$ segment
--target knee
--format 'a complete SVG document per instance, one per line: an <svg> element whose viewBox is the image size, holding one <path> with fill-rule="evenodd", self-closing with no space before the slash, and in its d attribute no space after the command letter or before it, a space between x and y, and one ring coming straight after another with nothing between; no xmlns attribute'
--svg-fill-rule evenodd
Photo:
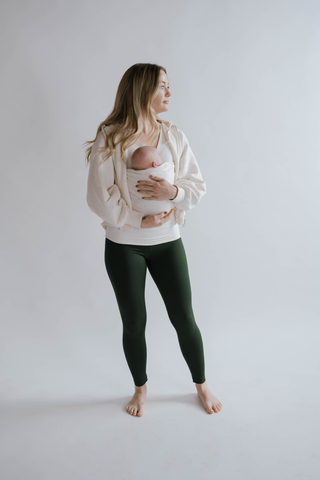
<svg viewBox="0 0 320 480"><path fill-rule="evenodd" d="M170 319L174 327L177 331L178 332L184 335L192 335L197 328L198 328L192 311L188 310L189 311L181 311L177 314L171 316Z"/></svg>
<svg viewBox="0 0 320 480"><path fill-rule="evenodd" d="M132 337L135 336L139 336L144 334L145 330L145 323L139 323L138 322L131 324L127 324L123 326L123 328L124 334L128 335Z"/></svg>
<svg viewBox="0 0 320 480"><path fill-rule="evenodd" d="M136 312L132 310L126 314L122 314L122 318L123 328L124 333L131 336L139 335L144 333L146 326L146 322L147 318L146 313Z"/></svg>

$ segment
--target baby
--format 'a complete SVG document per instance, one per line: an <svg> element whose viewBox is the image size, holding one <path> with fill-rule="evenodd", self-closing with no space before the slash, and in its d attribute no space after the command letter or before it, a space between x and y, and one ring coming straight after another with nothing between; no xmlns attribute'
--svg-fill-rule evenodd
<svg viewBox="0 0 320 480"><path fill-rule="evenodd" d="M144 193L138 192L137 183L138 180L147 180L152 181L150 174L164 178L172 184L174 181L174 164L166 162L162 162L161 156L156 148L149 146L144 146L136 149L131 156L132 168L127 168L127 177L129 192L131 197L133 209L146 215L155 214L165 211L169 212L173 207L172 201L168 200L161 201L157 200L147 200L141 198L143 197L151 197L151 193Z"/></svg>

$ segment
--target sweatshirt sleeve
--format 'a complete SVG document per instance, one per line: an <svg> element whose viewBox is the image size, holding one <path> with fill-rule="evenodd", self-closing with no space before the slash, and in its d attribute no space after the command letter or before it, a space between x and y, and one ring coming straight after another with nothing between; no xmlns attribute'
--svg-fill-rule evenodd
<svg viewBox="0 0 320 480"><path fill-rule="evenodd" d="M89 170L87 184L87 194L86 198L89 209L109 225L120 228L127 224L134 226L132 227L140 228L142 219L145 214L132 210L121 196L118 186L114 183L114 169L112 156L102 163L100 163L105 153L102 154L97 151L101 148L105 146L105 133L101 130L92 148L89 165Z"/></svg>
<svg viewBox="0 0 320 480"><path fill-rule="evenodd" d="M177 198L172 201L179 208L186 211L195 207L206 193L206 185L203 179L199 166L190 146L187 138L183 131L178 129L178 133L180 137L180 141L182 145L182 152L179 164L178 178L175 182L175 184L178 188Z"/></svg>

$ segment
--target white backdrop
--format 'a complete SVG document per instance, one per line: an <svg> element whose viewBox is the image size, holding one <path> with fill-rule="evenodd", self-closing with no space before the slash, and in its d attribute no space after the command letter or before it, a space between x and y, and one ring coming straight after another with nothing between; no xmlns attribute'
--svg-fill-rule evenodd
<svg viewBox="0 0 320 480"><path fill-rule="evenodd" d="M99 218L86 205L87 174L82 143L93 139L99 124L111 112L117 87L124 72L135 62L159 63L167 69L172 94L169 113L161 114L185 132L207 185L207 192L200 204L186 215L186 226L180 229L189 262L195 316L203 337L208 385L219 385L220 397L228 403L229 388L242 390L247 381L269 390L269 382L276 382L279 391L298 390L318 404L319 359L316 354L319 337L319 246L320 242L319 181L320 40L319 35L320 3L312 0L256 1L250 0L188 1L53 1L3 2L1 7L2 57L1 102L2 165L1 180L2 333L1 338L2 373L1 396L4 403L83 396L133 393L133 384L121 345L122 325L115 298L104 264L104 231ZM146 294L148 315L147 330L149 390L192 388L191 379L161 297L148 272Z"/></svg>

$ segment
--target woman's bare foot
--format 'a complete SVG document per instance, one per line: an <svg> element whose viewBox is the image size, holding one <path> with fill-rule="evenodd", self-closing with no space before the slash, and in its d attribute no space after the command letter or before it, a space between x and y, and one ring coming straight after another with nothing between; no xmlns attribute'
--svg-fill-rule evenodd
<svg viewBox="0 0 320 480"><path fill-rule="evenodd" d="M218 399L218 398L214 396L208 387L206 381L204 383L200 384L195 383L198 393L198 395L202 402L206 410L209 414L216 413L218 413L222 408L222 404Z"/></svg>
<svg viewBox="0 0 320 480"><path fill-rule="evenodd" d="M143 386L139 387L135 386L135 392L132 398L128 404L126 408L127 412L134 416L139 416L140 418L143 414L144 410L144 404L146 396L147 391L147 387L146 382Z"/></svg>

